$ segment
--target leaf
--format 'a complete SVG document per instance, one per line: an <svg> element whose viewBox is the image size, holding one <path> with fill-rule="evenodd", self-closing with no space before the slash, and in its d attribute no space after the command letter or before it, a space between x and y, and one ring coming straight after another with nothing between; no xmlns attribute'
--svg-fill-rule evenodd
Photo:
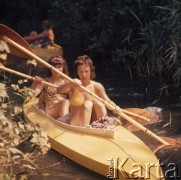
<svg viewBox="0 0 181 180"><path fill-rule="evenodd" d="M33 170L34 170L37 169L32 166L28 164L23 164L23 168L27 168Z"/></svg>
<svg viewBox="0 0 181 180"><path fill-rule="evenodd" d="M14 110L15 115L17 115L21 113L22 112L22 108L18 106L14 106L13 110Z"/></svg>
<svg viewBox="0 0 181 180"><path fill-rule="evenodd" d="M166 126L170 125L170 123L166 123L162 128L166 127Z"/></svg>
<svg viewBox="0 0 181 180"><path fill-rule="evenodd" d="M22 78L21 80L18 80L19 85L20 84L24 83L23 82Z"/></svg>
<svg viewBox="0 0 181 180"><path fill-rule="evenodd" d="M27 180L29 178L24 174L20 176L20 180Z"/></svg>
<svg viewBox="0 0 181 180"><path fill-rule="evenodd" d="M170 118L169 123L171 128L172 120L172 115L170 111Z"/></svg>
<svg viewBox="0 0 181 180"><path fill-rule="evenodd" d="M140 20L138 16L130 9L129 8L129 12L136 18L139 23L142 28L143 26L143 25Z"/></svg>
<svg viewBox="0 0 181 180"><path fill-rule="evenodd" d="M14 139L13 140L14 144L17 145L19 144L19 140L20 139L16 138Z"/></svg>
<svg viewBox="0 0 181 180"><path fill-rule="evenodd" d="M4 84L0 83L0 97L6 98L4 97L10 97L8 95Z"/></svg>
<svg viewBox="0 0 181 180"><path fill-rule="evenodd" d="M1 142L0 145L1 148L4 148L4 143Z"/></svg>
<svg viewBox="0 0 181 180"><path fill-rule="evenodd" d="M20 89L18 85L12 84L11 83L11 87L12 87L14 91L16 91Z"/></svg>
<svg viewBox="0 0 181 180"><path fill-rule="evenodd" d="M42 150L41 151L43 155L47 153L49 149L48 147L44 147L40 149Z"/></svg>
<svg viewBox="0 0 181 180"><path fill-rule="evenodd" d="M10 152L14 154L19 154L23 155L23 153L19 150L15 148L9 148Z"/></svg>
<svg viewBox="0 0 181 180"><path fill-rule="evenodd" d="M34 127L30 124L25 124L25 127L26 131L30 131L30 132L34 130Z"/></svg>
<svg viewBox="0 0 181 180"><path fill-rule="evenodd" d="M37 65L37 64L36 60L28 60L26 64L29 65L33 65L35 68Z"/></svg>
<svg viewBox="0 0 181 180"><path fill-rule="evenodd" d="M9 107L7 103L2 103L1 105L2 109L7 109Z"/></svg>
<svg viewBox="0 0 181 180"><path fill-rule="evenodd" d="M20 132L18 128L15 128L14 130L16 135L18 135Z"/></svg>
<svg viewBox="0 0 181 180"><path fill-rule="evenodd" d="M30 142L35 143L37 142L38 138L38 137L37 133L33 133L33 135L31 136L33 136L31 140L30 141Z"/></svg>

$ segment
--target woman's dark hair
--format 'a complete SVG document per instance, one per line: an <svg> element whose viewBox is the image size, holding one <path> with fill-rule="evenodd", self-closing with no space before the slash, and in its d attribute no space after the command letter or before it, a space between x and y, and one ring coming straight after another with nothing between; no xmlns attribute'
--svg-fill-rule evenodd
<svg viewBox="0 0 181 180"><path fill-rule="evenodd" d="M52 27L51 23L47 20L44 20L42 23L42 25L48 28L51 28Z"/></svg>
<svg viewBox="0 0 181 180"><path fill-rule="evenodd" d="M95 71L95 67L93 66L93 62L90 57L89 57L86 55L81 55L83 56L78 56L76 60L75 61L75 68L77 77L78 77L77 72L79 64L80 65L86 65L90 66L91 73L91 77L89 78L94 79L96 76Z"/></svg>
<svg viewBox="0 0 181 180"><path fill-rule="evenodd" d="M65 59L60 56L53 56L49 59L48 63L53 66L55 66L59 64L62 64L63 66L63 73L67 75L68 77L69 74L67 64L65 60ZM47 77L51 76L52 74L49 68L47 71Z"/></svg>

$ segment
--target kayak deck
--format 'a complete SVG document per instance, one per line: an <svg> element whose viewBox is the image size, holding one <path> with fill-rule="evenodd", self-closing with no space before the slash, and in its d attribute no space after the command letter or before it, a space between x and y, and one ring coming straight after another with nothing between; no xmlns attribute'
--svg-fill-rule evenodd
<svg viewBox="0 0 181 180"><path fill-rule="evenodd" d="M114 136L110 136L86 133L84 127L84 132L81 131L82 127L78 127L76 128L66 124L57 122L57 121L51 118L41 111L34 106L34 102L30 102L24 106L25 119L33 123L39 123L43 130L47 132L49 139L49 141L53 149L62 154L68 158L78 163L87 168L105 176L112 178L126 179L130 178L145 179L158 179L163 176L162 170L159 166L158 160L152 151L138 138L133 134L123 127L118 125L114 132Z"/></svg>
<svg viewBox="0 0 181 180"><path fill-rule="evenodd" d="M49 59L53 56L63 56L63 48L60 46L55 44L50 46L48 44L48 46L43 48L39 47L33 47L32 50L33 48L33 53L37 55L37 56L41 58L47 62L48 62Z"/></svg>

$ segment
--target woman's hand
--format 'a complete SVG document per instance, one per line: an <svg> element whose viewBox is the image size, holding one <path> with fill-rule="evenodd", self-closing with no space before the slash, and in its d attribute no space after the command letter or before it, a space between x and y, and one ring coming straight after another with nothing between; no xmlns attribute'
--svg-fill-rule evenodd
<svg viewBox="0 0 181 180"><path fill-rule="evenodd" d="M116 105L114 109L113 108L113 112L114 114L118 114L122 113L122 109L118 106Z"/></svg>
<svg viewBox="0 0 181 180"><path fill-rule="evenodd" d="M74 81L73 86L78 87L82 85L82 82L78 79L76 78L72 80Z"/></svg>
<svg viewBox="0 0 181 180"><path fill-rule="evenodd" d="M41 77L37 76L36 75L34 81L39 82L37 83L42 83L43 79Z"/></svg>
<svg viewBox="0 0 181 180"><path fill-rule="evenodd" d="M115 108L111 108L111 110L112 110L114 114L120 114L122 111L123 110L112 101L111 100L107 102Z"/></svg>

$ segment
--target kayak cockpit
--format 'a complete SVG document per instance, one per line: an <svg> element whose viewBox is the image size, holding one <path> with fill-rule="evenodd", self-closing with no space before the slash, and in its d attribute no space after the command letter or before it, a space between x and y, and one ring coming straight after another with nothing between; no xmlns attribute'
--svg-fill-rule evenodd
<svg viewBox="0 0 181 180"><path fill-rule="evenodd" d="M26 115L28 116L32 116L32 114L36 114L35 120L39 123L41 124L41 119L48 120L46 121L50 121L54 124L59 126L56 127L60 128L64 128L62 129L73 131L71 132L76 132L82 134L87 134L95 136L101 136L107 138L114 138L114 135L116 130L116 126L112 126L109 128L104 129L102 128L94 128L90 126L89 125L84 127L80 126L70 125L60 121L54 119L46 114L44 111L40 110L36 104L27 104L28 107L29 105L29 108L25 108L27 107L25 106L24 110L26 111L27 109ZM32 117L29 118L32 119Z"/></svg>

